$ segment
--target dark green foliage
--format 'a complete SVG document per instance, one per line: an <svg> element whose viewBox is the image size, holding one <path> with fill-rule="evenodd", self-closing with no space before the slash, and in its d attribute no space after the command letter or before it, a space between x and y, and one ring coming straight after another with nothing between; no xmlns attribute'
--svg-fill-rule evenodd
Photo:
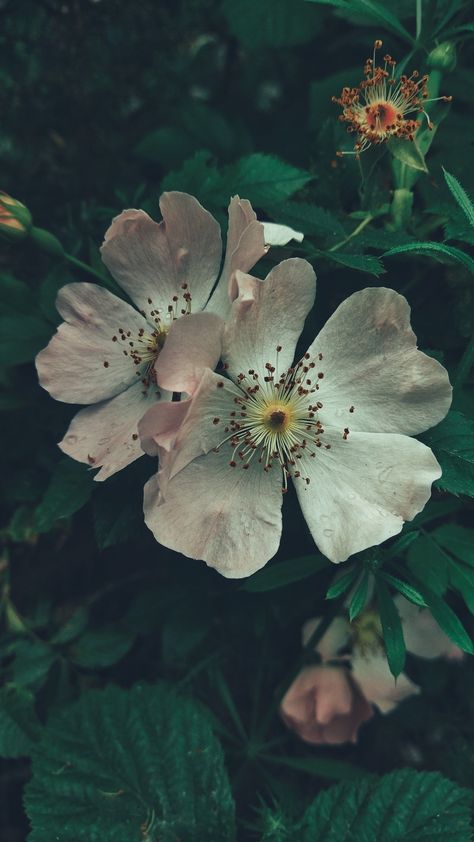
<svg viewBox="0 0 474 842"><path fill-rule="evenodd" d="M166 685L141 685L127 691L111 685L106 690L86 693L78 703L51 719L33 758L33 778L26 791L25 805L32 824L29 842L41 842L54 838L68 842L83 840L89 842L141 842L145 838L174 842L178 838L191 842L205 838L212 842L231 842L234 838L234 807L220 746L213 735L209 715L197 703L178 695Z"/></svg>
<svg viewBox="0 0 474 842"><path fill-rule="evenodd" d="M286 827L282 836L283 817L269 813L264 817L265 829L261 842L273 842L282 839L297 839L303 842L372 842L377 839L386 842L410 842L416 840L431 842L436 839L452 842L471 842L470 815L470 794L440 775L432 773L420 773L410 770L400 770L380 778L365 778L356 783L343 783L320 794L297 825Z"/></svg>

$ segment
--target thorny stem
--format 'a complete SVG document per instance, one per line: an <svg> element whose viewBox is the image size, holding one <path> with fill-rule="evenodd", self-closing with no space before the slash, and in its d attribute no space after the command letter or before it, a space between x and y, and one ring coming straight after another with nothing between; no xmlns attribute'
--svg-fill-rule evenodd
<svg viewBox="0 0 474 842"><path fill-rule="evenodd" d="M64 258L73 265L85 271L94 276L103 283L104 281L104 276L98 271L89 265L72 255L64 252Z"/></svg>
<svg viewBox="0 0 474 842"><path fill-rule="evenodd" d="M353 231L343 240L331 247L328 251L333 252L338 250L353 238L359 234L375 217L370 213L369 213Z"/></svg>

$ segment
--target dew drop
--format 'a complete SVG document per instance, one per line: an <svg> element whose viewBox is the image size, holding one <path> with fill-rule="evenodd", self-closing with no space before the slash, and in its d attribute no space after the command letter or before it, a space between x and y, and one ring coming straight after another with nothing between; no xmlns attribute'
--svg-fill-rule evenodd
<svg viewBox="0 0 474 842"><path fill-rule="evenodd" d="M376 469L378 472L378 478L379 482L383 484L388 480L393 469L393 466L385 466L382 462L376 463Z"/></svg>
<svg viewBox="0 0 474 842"><path fill-rule="evenodd" d="M77 436L75 435L69 435L65 437L65 442L70 445L75 445L77 441Z"/></svg>
<svg viewBox="0 0 474 842"><path fill-rule="evenodd" d="M333 535L334 534L334 530L332 529L324 529L323 531L323 535L327 537L329 537Z"/></svg>

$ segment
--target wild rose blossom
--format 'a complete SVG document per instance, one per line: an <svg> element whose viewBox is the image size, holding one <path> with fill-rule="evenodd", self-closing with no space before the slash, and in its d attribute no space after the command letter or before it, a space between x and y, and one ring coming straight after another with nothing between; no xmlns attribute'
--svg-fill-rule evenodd
<svg viewBox="0 0 474 842"><path fill-rule="evenodd" d="M210 301L210 296L219 273L222 250L220 228L217 222L194 197L181 192L169 192L162 195L160 202L163 221L157 224L143 210L125 210L113 220L102 247L102 259L118 283L134 304L136 309L101 286L89 283L72 283L62 288L58 294L57 307L64 320L46 349L39 354L36 361L41 385L56 399L64 402L93 405L76 414L59 446L68 455L95 468L102 467L94 479L103 480L143 455L137 431L137 423L148 407L157 401L171 399L171 393L158 387L161 363L183 366L180 345L173 338L174 325L180 317L207 307L208 312L200 315L190 362L196 372L202 364L213 368L220 354L219 316L225 316L230 306L230 282L235 269L247 271L265 254L272 241L280 243L303 236L285 226L265 226L258 222L249 202L236 196L230 201L226 256L219 281ZM214 344L207 342L203 350L199 337L204 333L213 334ZM162 353L167 342L171 351Z"/></svg>
<svg viewBox="0 0 474 842"><path fill-rule="evenodd" d="M374 611L366 611L352 625L340 617L334 621L315 649L321 656L322 664L303 668L283 698L280 710L284 723L307 742L315 744L338 744L350 741L356 742L360 726L373 716L375 705L383 714L391 711L404 699L419 693L419 688L403 672L395 681L390 672L382 644L382 635L379 617ZM417 607L401 596L394 598L401 618L407 650L413 654L428 659L442 657L453 660L461 660L464 654L444 633L428 611ZM307 643L320 621L311 619L303 628L303 645Z"/></svg>
<svg viewBox="0 0 474 842"><path fill-rule="evenodd" d="M139 426L146 452L160 454L160 471L145 487L145 520L159 542L188 556L204 560L225 576L236 578L250 575L264 565L276 552L280 543L282 493L292 478L306 522L319 549L334 563L396 534L428 501L432 482L442 474L431 449L409 437L441 421L451 403L451 389L446 371L438 362L417 350L416 338L410 327L408 303L391 289L365 289L349 297L337 309L301 359L293 364L296 343L315 296L315 275L309 263L297 258L284 261L272 270L264 282L236 271L237 294L223 336L223 358L226 376L206 370L189 401L151 408ZM191 359L193 347L184 334L180 341ZM191 329L192 319L183 321L181 334ZM173 371L164 385L173 389Z"/></svg>

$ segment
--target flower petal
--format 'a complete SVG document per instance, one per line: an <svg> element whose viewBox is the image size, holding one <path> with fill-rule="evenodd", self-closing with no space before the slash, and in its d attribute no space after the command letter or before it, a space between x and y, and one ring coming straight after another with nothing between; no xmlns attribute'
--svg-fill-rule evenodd
<svg viewBox="0 0 474 842"><path fill-rule="evenodd" d="M403 632L407 650L417 656L429 659L440 657L455 660L461 660L464 656L463 652L450 639L442 630L432 616L429 610L418 607L400 595L397 595L394 600L400 615L403 626Z"/></svg>
<svg viewBox="0 0 474 842"><path fill-rule="evenodd" d="M239 294L233 304L223 342L223 359L229 369L229 373L235 377L241 372L246 374L250 368L266 374L265 363L276 365L277 347L281 348L278 357L278 369L280 373L287 369L293 361L295 348L306 317L313 304L315 296L315 273L308 262L298 258L291 258L280 263L274 267L263 282L256 278L237 272L235 276Z"/></svg>
<svg viewBox="0 0 474 842"><path fill-rule="evenodd" d="M235 196L231 199L228 210L229 218L225 259L221 275L206 309L226 319L233 299L237 293L232 283L232 277L235 271L249 272L258 261L262 257L267 253L268 248L265 244L264 228L262 223L258 222L256 215L249 201Z"/></svg>
<svg viewBox="0 0 474 842"><path fill-rule="evenodd" d="M283 246L292 240L296 240L298 242L302 242L304 238L304 233L295 230L288 226L269 222L263 222L264 230L265 244L272 246Z"/></svg>
<svg viewBox="0 0 474 842"><path fill-rule="evenodd" d="M136 380L139 372L130 356L123 355L128 347L128 341L121 341L119 330L130 331L132 340L136 338L140 329L148 329L147 323L141 314L109 291L95 284L87 283L71 283L59 290L56 306L65 321L59 327L47 347L37 355L36 362L40 383L55 399L69 403L89 404L109 398L121 392Z"/></svg>
<svg viewBox="0 0 474 842"><path fill-rule="evenodd" d="M224 323L220 317L212 313L206 312L201 312L178 319L171 326L163 348L155 363L155 370L158 383L163 387L171 391L192 393L196 389L202 375L204 368L214 369L221 355L222 341L222 334Z"/></svg>
<svg viewBox="0 0 474 842"><path fill-rule="evenodd" d="M396 681L390 672L385 653L381 650L375 652L370 652L365 655L358 649L354 649L352 660L352 677L359 686L365 698L377 706L383 714L390 711L406 698L419 693L421 689L416 685L403 673L398 676Z"/></svg>
<svg viewBox="0 0 474 842"><path fill-rule="evenodd" d="M150 389L143 395L143 385L139 382L134 384L116 397L79 411L73 419L65 436L59 445L62 451L73 458L94 468L102 467L93 479L103 481L128 465L144 454L138 434L138 422L150 405L160 399L169 400L171 394Z"/></svg>
<svg viewBox="0 0 474 842"><path fill-rule="evenodd" d="M192 310L197 311L203 309L211 291L219 270L222 250L219 225L209 212L205 210L195 198L185 193L169 192L161 195L160 204L163 221L157 224L142 210L126 210L114 219L106 234L101 251L103 261L117 281L141 310L147 313L152 309L166 312L176 294L182 302L183 284L187 284L192 297Z"/></svg>
<svg viewBox="0 0 474 842"><path fill-rule="evenodd" d="M143 451L151 456L158 456L161 447L164 451L170 451L174 444L180 427L189 409L190 400L183 400L179 401L162 401L151 406L140 420L138 426L138 430Z"/></svg>
<svg viewBox="0 0 474 842"><path fill-rule="evenodd" d="M416 337L410 326L410 308L405 298L391 289L371 288L357 292L342 302L308 349L313 358L322 353L322 361L317 363L325 378L320 381L318 397L324 405L319 417L323 424L347 426L353 431L416 434L433 426L443 419L451 404L451 388L446 370L435 360L417 350Z"/></svg>
<svg viewBox="0 0 474 842"><path fill-rule="evenodd" d="M324 661L331 660L338 656L340 650L344 648L348 643L350 638L350 627L348 621L341 617L336 617L315 647L315 651L319 653ZM302 631L302 643L304 647L307 645L313 633L321 623L321 618L309 619L303 626Z"/></svg>
<svg viewBox="0 0 474 842"><path fill-rule="evenodd" d="M224 449L195 459L160 488L155 477L146 485L144 505L145 520L158 542L189 557L202 560L226 577L241 578L250 575L262 567L276 552L280 543L282 494L280 473L265 473L257 460L251 460L249 470L229 467L229 450Z"/></svg>
<svg viewBox="0 0 474 842"><path fill-rule="evenodd" d="M406 436L391 434L351 433L345 441L341 432L326 428L321 436L322 448L314 448L315 458L308 456L297 465L303 476L294 482L304 516L315 541L322 553L334 562L344 561L352 554L378 544L401 531L404 521L410 520L423 508L430 496L432 482L441 476L441 470L431 450L421 443ZM310 481L308 485L302 477L307 477Z"/></svg>

